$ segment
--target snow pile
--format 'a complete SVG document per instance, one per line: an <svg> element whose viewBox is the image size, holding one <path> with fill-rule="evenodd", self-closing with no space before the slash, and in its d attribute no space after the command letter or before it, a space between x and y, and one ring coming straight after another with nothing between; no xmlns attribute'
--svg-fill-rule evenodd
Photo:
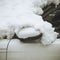
<svg viewBox="0 0 60 60"><path fill-rule="evenodd" d="M4 38L6 35L8 39L11 39L14 35L15 33L19 38L23 38L24 39L29 37L33 37L41 34L42 32L43 35L41 41L43 44L50 44L57 39L57 37L58 33L54 32L54 29L51 24L45 21L44 22L42 16L36 15L37 14L42 14L43 12L42 8L49 3L47 3L47 0L1 0L0 3L0 38Z"/></svg>

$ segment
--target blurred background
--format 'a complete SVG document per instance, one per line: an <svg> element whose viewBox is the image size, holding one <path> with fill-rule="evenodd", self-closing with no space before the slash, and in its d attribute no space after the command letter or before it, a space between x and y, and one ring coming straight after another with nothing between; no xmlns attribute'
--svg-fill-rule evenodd
<svg viewBox="0 0 60 60"><path fill-rule="evenodd" d="M53 3L51 3L51 4L46 6L46 7L43 8L44 12L42 15L44 20L48 21L48 22L52 23L53 27L55 27L55 31L59 33L58 38L60 38L60 3L57 7L57 9Z"/></svg>

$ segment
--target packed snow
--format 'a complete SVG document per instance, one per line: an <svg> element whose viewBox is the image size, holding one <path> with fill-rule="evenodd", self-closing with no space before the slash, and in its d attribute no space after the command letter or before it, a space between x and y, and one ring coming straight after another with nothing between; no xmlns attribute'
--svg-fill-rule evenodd
<svg viewBox="0 0 60 60"><path fill-rule="evenodd" d="M57 38L58 33L54 31L54 28L53 28L51 23L48 22L43 20L42 16L38 16L44 13L43 12L42 8L47 5L51 3L53 3L57 6L59 4L59 0L54 1L56 0L0 0L0 38L3 39L6 35L8 39L11 39L14 35L15 33L19 38L23 38L24 39L29 37L33 37L41 34L42 32L43 35L41 41L44 45L50 44L56 40Z"/></svg>

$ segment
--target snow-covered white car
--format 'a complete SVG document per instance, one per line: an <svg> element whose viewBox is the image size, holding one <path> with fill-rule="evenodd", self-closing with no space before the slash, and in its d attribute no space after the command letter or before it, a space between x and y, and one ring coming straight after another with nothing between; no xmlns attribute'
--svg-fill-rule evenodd
<svg viewBox="0 0 60 60"><path fill-rule="evenodd" d="M60 50L59 43L56 43L59 42L60 42L59 38L58 41L57 39L58 34L59 33L55 32L55 29L52 25L52 24L46 21L45 22L42 16L41 16L44 12L42 8L45 6L51 4L49 3L54 3L57 8L58 3L59 5L59 0L54 1L56 0L1 0L0 3L0 54L1 52L0 56L0 60L10 60L8 59L13 60L21 60L19 59L24 60L38 60L36 59L41 60L39 59L43 60L46 59L46 60L50 59L51 60L60 59L60 53L58 52L59 53L55 52ZM38 35L39 39L36 39L35 42L26 43L20 42L23 40L29 39L27 40L30 41L29 37L30 38L37 37ZM49 44L53 43L53 45L49 46L49 47L47 46L47 47L40 45L40 41L43 45L51 45ZM13 40L13 38L15 34L18 38L19 39L15 38L17 39L14 38ZM56 40L57 40L56 42L54 43L53 42ZM33 41L32 39L31 41ZM4 39L5 38L7 39ZM20 39L22 40L19 40Z"/></svg>

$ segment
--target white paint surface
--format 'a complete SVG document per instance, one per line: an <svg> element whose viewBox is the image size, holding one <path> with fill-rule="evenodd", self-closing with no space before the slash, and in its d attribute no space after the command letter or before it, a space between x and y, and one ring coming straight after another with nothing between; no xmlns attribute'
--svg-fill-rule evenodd
<svg viewBox="0 0 60 60"><path fill-rule="evenodd" d="M8 51L7 55L8 53L7 58L9 60L60 60L60 39L57 40L52 44L48 46L44 46L39 43L22 43L20 40L16 39L12 39L10 43L9 42ZM6 50L3 49L6 49L7 44L9 40L5 39L4 40L0 40L0 60L5 60L6 58ZM1 49L2 47L2 51Z"/></svg>
<svg viewBox="0 0 60 60"><path fill-rule="evenodd" d="M43 46L39 43L23 43L19 40L15 39L11 41L9 45L8 52L8 60L60 60L60 39L55 41L52 45L47 46Z"/></svg>

